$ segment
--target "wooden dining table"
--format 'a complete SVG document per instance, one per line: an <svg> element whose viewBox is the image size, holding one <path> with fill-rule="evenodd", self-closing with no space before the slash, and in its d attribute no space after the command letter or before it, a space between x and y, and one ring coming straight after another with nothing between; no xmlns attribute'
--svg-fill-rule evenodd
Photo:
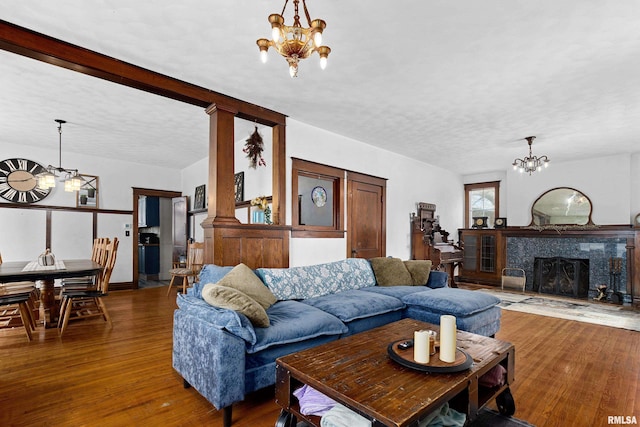
<svg viewBox="0 0 640 427"><path fill-rule="evenodd" d="M26 281L38 281L40 284L40 298L44 311L44 327L56 327L59 315L59 302L55 297L55 280L60 279L73 277L94 276L98 274L103 268L100 264L90 259L71 259L56 263L56 266L42 267L44 266L33 266L33 261L25 261L5 262L0 264L0 283L6 283ZM63 264L64 268L60 268Z"/></svg>

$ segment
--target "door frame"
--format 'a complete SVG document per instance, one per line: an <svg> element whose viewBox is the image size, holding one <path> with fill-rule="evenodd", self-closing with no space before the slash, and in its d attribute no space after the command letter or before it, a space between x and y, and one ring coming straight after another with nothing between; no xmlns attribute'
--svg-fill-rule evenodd
<svg viewBox="0 0 640 427"><path fill-rule="evenodd" d="M140 196L154 196L166 198L182 197L182 193L177 191L151 189L132 187L133 193L133 198L132 209L133 213L132 250L133 261L132 266L133 270L132 274L133 280L133 289L139 289L139 272L138 268L139 264L138 249L139 238L138 237L138 214L139 216L138 207L138 201Z"/></svg>

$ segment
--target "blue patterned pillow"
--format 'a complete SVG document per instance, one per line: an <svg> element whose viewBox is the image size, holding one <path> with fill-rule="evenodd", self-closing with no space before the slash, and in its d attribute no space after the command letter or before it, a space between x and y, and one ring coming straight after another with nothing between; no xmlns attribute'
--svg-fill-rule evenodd
<svg viewBox="0 0 640 427"><path fill-rule="evenodd" d="M351 289L359 289L365 287L375 286L376 282L374 274L368 261L364 259L350 258L344 260L328 263L299 267L293 267L284 269L268 268L258 268L256 273L279 300L298 299L307 299Z"/></svg>

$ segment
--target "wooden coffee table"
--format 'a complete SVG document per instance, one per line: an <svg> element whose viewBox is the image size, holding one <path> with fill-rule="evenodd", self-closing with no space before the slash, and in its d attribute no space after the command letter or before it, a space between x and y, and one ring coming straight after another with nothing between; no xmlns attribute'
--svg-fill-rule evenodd
<svg viewBox="0 0 640 427"><path fill-rule="evenodd" d="M297 400L292 393L302 385L306 384L372 421L372 426L412 426L448 401L453 409L467 414L468 420L474 420L480 409L492 400L496 398L501 412L510 415L516 410L508 387L514 380L515 349L512 344L495 339L460 331L457 336L457 347L470 355L474 362L470 368L458 372L448 373L425 372L406 367L391 359L387 352L388 345L399 340L412 338L414 330L429 329L439 331L439 326L410 319L404 319L390 324L277 359L276 364L276 402L283 408L275 426L280 427L296 426L297 421L303 420L314 426L320 426L320 417L301 415ZM479 385L478 379L498 364L507 369L507 380L504 386L488 388Z"/></svg>

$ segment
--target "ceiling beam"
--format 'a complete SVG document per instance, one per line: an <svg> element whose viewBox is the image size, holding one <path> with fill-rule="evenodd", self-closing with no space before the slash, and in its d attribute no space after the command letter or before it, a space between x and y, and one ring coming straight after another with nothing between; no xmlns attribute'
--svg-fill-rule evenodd
<svg viewBox="0 0 640 427"><path fill-rule="evenodd" d="M137 89L205 108L213 104L226 105L237 111L238 117L269 126L285 124L286 116L280 113L186 82L155 72L49 36L19 26L0 19L0 49L8 51L54 65Z"/></svg>

